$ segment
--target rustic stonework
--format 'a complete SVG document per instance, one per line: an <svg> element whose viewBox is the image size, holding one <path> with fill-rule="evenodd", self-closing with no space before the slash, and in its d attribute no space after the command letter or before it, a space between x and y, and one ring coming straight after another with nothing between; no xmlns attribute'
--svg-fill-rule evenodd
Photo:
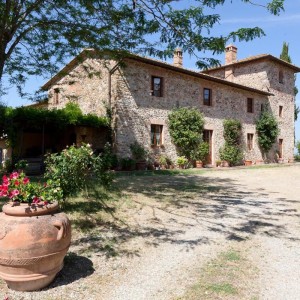
<svg viewBox="0 0 300 300"><path fill-rule="evenodd" d="M294 149L294 103L295 99L294 94L294 70L278 63L265 59L254 62L250 61L242 64L237 64L231 67L233 71L232 82L243 84L255 88L271 92L275 96L269 96L269 106L274 115L277 119L279 125L280 133L277 140L283 139L283 158L286 162L293 157ZM224 78L226 71L226 66L224 69L210 70L209 74L217 77ZM270 153L270 159L275 161L275 153L278 149L278 142L277 142ZM279 83L279 72L283 71L283 83ZM283 106L283 112L282 117L279 116L279 106Z"/></svg>
<svg viewBox="0 0 300 300"><path fill-rule="evenodd" d="M101 116L105 115L107 106L111 106L112 112L113 145L115 153L120 157L131 157L130 145L136 141L140 143L155 156L164 154L176 162L177 155L176 148L172 142L168 129L168 116L173 108L184 107L196 107L203 113L205 121L205 129L213 130L212 143L212 163L219 159L219 149L224 145L223 130L223 120L230 118L241 120L242 125L242 144L245 160L259 161L263 159L261 152L258 145L255 123L261 112L262 107L270 107L279 122L280 130L279 139L283 139L283 153L285 161L293 157L294 139L294 98L293 94L294 80L294 70L286 66L270 60L259 60L242 64L232 64L223 68L208 71L210 75L224 79L253 88L252 90L208 77L189 74L182 68L171 68L166 64L157 64L155 60L137 59L133 56L124 60L124 64L118 65L113 61L108 61L95 57L86 59L76 65L63 76L51 84L49 91L49 108L64 107L69 100L78 103L84 113L95 113ZM163 125L163 147L151 147L151 124ZM163 96L159 97L153 96L151 81L152 76L162 78ZM212 92L212 106L204 106L203 101L203 88L209 88ZM247 98L254 98L254 113L247 113ZM252 150L247 150L247 136L248 132L254 135ZM274 145L269 157L271 161L275 161L275 155L278 145ZM284 82L279 84L278 73L280 69L284 75ZM56 105L54 95L59 89L59 101ZM279 117L279 105L283 106L283 116ZM99 139L100 133L97 138L94 133L94 139Z"/></svg>
<svg viewBox="0 0 300 300"><path fill-rule="evenodd" d="M168 124L168 115L175 107L196 107L202 112L205 118L205 129L213 130L213 145L212 154L213 164L219 157L219 148L224 145L223 130L223 123L224 119L231 118L239 119L243 125L243 137L246 137L248 133L255 133L255 121L259 116L261 108L261 104L268 105L268 98L265 96L201 79L196 78L146 64L128 60L126 68L119 69L113 76L114 86L112 93L114 95L112 103L115 114L114 127L116 139L116 152L121 156L130 156L130 152L129 145L135 141L138 141L151 151L153 150L150 144L150 124ZM175 147L172 143L167 126L164 126L163 139L164 147L160 148L159 152L167 154L174 162L177 156ZM163 78L164 86L163 97L156 97L151 95L151 76L158 76ZM261 153L258 148L257 142L255 142L254 149L249 152L245 151L245 159L262 159ZM212 91L212 106L210 107L203 105L203 88L210 88ZM246 108L246 101L248 97L254 98L254 113L247 113ZM243 138L243 147L246 148L246 140Z"/></svg>

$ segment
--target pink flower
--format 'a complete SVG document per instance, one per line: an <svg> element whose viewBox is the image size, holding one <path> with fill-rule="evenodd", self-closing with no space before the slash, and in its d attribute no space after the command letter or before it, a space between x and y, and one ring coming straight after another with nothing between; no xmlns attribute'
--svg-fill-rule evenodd
<svg viewBox="0 0 300 300"><path fill-rule="evenodd" d="M36 204L40 202L40 198L36 196L33 198L33 199L32 203Z"/></svg>
<svg viewBox="0 0 300 300"><path fill-rule="evenodd" d="M17 179L14 183L15 186L18 186L20 183Z"/></svg>
<svg viewBox="0 0 300 300"><path fill-rule="evenodd" d="M17 196L18 194L19 196L19 190L15 189L16 190L12 190L9 194L9 197L10 199Z"/></svg>
<svg viewBox="0 0 300 300"><path fill-rule="evenodd" d="M8 186L9 184L9 180L7 176L5 174L2 178L3 184L4 185Z"/></svg>
<svg viewBox="0 0 300 300"><path fill-rule="evenodd" d="M23 180L23 184L28 184L30 181L28 177L25 177Z"/></svg>
<svg viewBox="0 0 300 300"><path fill-rule="evenodd" d="M18 172L15 172L11 173L9 178L12 179L17 179L19 175L19 173Z"/></svg>

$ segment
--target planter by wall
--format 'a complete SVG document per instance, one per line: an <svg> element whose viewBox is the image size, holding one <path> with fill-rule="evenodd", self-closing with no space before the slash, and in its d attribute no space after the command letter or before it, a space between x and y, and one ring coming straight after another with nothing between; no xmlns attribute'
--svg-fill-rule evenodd
<svg viewBox="0 0 300 300"><path fill-rule="evenodd" d="M195 163L195 167L198 168L203 168L203 162L198 160L196 160Z"/></svg>
<svg viewBox="0 0 300 300"><path fill-rule="evenodd" d="M69 248L71 237L71 229L69 220L65 214L58 212L58 202L46 205L40 204L30 206L26 203L22 203L14 206L10 203L5 204L0 215L0 276L7 284L10 289L21 291L31 291L40 289L50 284L56 275L63 267L63 259Z"/></svg>
<svg viewBox="0 0 300 300"><path fill-rule="evenodd" d="M222 161L221 164L222 167L229 167L230 165L228 161Z"/></svg>
<svg viewBox="0 0 300 300"><path fill-rule="evenodd" d="M250 160L245 160L244 163L245 166L251 166L252 165L252 161Z"/></svg>

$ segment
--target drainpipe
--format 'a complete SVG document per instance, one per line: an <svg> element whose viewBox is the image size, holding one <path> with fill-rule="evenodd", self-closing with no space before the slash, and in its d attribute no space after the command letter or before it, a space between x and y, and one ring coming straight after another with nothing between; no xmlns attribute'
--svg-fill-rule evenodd
<svg viewBox="0 0 300 300"><path fill-rule="evenodd" d="M109 70L108 83L108 91L109 105L110 110L111 108L111 77L117 69L119 66L121 61L119 61L113 68Z"/></svg>
<svg viewBox="0 0 300 300"><path fill-rule="evenodd" d="M118 68L120 64L121 61L118 61L113 68L109 70L108 83L108 92L109 108L111 112L111 129L112 127L112 112L111 93L111 78L114 73ZM112 144L113 150L115 147L115 142L112 130L111 133Z"/></svg>

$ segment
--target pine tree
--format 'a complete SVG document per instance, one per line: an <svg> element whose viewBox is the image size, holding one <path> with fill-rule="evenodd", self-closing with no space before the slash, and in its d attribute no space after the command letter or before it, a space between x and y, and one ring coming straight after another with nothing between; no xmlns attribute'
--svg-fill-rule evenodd
<svg viewBox="0 0 300 300"><path fill-rule="evenodd" d="M280 59L281 59L289 63L292 63L291 59L289 55L289 46L285 41L283 44L282 51L280 55Z"/></svg>

